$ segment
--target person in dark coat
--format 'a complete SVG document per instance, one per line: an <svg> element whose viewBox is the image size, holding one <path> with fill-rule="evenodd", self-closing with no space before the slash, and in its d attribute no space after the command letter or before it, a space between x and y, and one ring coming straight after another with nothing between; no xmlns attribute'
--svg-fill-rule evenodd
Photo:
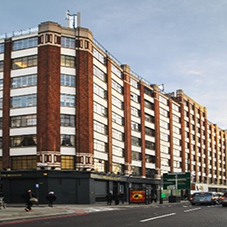
<svg viewBox="0 0 227 227"><path fill-rule="evenodd" d="M32 208L31 208L33 204L30 200L32 197L35 197L31 190L32 189L27 189L29 190L26 190L24 194L22 195L22 199L23 198L26 205L25 210L26 211L28 212L32 210Z"/></svg>
<svg viewBox="0 0 227 227"><path fill-rule="evenodd" d="M113 196L112 192L110 191L107 195L106 197L107 201L107 205L111 205L112 204Z"/></svg>
<svg viewBox="0 0 227 227"><path fill-rule="evenodd" d="M151 204L154 200L155 204L157 201L157 196L154 192L151 196Z"/></svg>
<svg viewBox="0 0 227 227"><path fill-rule="evenodd" d="M53 207L53 202L56 201L57 198L53 191L50 191L46 197L46 198L48 201L48 205L49 207Z"/></svg>
<svg viewBox="0 0 227 227"><path fill-rule="evenodd" d="M122 192L119 193L119 198L122 204L124 204L125 198L124 193Z"/></svg>

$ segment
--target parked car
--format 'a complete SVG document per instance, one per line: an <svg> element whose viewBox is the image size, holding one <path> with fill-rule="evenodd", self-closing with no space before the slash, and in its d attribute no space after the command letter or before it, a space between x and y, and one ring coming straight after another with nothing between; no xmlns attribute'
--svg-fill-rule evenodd
<svg viewBox="0 0 227 227"><path fill-rule="evenodd" d="M222 198L224 193L220 192L217 192L218 199L218 203L221 204L222 204L222 202L223 198Z"/></svg>
<svg viewBox="0 0 227 227"><path fill-rule="evenodd" d="M221 198L221 199L222 203L221 201L223 207L227 206L227 191L226 194L225 192Z"/></svg>
<svg viewBox="0 0 227 227"><path fill-rule="evenodd" d="M194 205L198 204L201 205L205 204L208 205L213 205L218 204L218 198L219 198L217 194L218 193L212 192L197 192L193 194L192 194L189 199L189 200L193 206Z"/></svg>

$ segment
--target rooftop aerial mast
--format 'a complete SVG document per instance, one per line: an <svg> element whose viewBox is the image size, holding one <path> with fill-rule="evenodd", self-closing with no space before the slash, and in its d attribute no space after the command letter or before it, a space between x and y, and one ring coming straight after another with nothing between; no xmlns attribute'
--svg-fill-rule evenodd
<svg viewBox="0 0 227 227"><path fill-rule="evenodd" d="M66 18L65 18L67 21L67 27L76 28L76 27L80 27L81 21L81 13L79 12L76 14L70 14L69 10L67 10L66 13ZM77 26L75 25L76 19L77 17Z"/></svg>

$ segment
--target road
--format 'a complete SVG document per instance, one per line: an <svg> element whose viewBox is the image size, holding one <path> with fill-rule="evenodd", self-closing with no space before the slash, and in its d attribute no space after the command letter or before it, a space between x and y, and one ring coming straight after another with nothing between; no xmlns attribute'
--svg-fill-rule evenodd
<svg viewBox="0 0 227 227"><path fill-rule="evenodd" d="M63 227L122 227L160 227L207 227L211 226L220 227L225 227L227 224L227 208L220 205L212 206L195 206L179 204L177 205L173 204L163 205L160 204L154 207L147 206L129 207L119 208L109 211L95 212L77 216L64 216L35 219L36 220L28 220L16 221L13 223L3 223L5 224L2 226L15 227Z"/></svg>

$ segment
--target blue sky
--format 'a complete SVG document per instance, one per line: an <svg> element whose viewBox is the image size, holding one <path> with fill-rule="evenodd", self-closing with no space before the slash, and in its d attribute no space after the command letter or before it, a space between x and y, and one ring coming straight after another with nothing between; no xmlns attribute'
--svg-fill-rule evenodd
<svg viewBox="0 0 227 227"><path fill-rule="evenodd" d="M207 107L208 120L217 125L222 129L227 129L227 90L226 86L227 82L227 0L0 0L0 34L35 27L40 23L46 21L53 21L66 26L65 15L65 11L69 9L71 13L81 12L81 26L89 28L93 32L93 36L114 56L123 64L129 64L132 70L152 84L164 84L165 92L171 92L181 89L190 97L203 106Z"/></svg>

